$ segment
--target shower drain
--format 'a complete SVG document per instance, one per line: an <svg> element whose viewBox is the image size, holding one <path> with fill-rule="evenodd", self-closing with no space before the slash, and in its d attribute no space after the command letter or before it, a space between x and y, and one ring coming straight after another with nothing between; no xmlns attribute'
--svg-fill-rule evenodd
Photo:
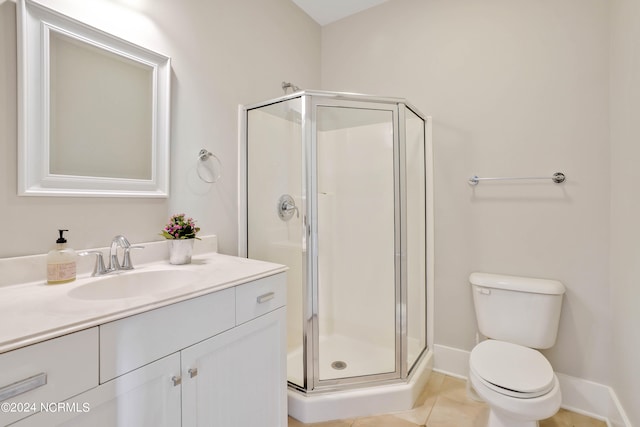
<svg viewBox="0 0 640 427"><path fill-rule="evenodd" d="M343 361L333 361L335 362L331 363L331 367L336 370L342 370L346 368L347 367L347 363Z"/></svg>

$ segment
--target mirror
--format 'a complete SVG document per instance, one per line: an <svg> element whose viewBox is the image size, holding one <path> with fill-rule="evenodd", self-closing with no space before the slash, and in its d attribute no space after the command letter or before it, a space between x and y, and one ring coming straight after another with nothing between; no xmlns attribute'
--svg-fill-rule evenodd
<svg viewBox="0 0 640 427"><path fill-rule="evenodd" d="M28 196L167 197L169 186L169 151L170 59L166 57L79 22L30 0L18 0L19 97L21 104L19 109L18 194Z"/></svg>

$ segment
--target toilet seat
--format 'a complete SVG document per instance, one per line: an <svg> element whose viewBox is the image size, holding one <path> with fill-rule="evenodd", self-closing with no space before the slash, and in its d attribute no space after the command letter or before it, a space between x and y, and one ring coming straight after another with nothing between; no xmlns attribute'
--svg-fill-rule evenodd
<svg viewBox="0 0 640 427"><path fill-rule="evenodd" d="M554 387L554 373L550 364L544 356L536 350L515 344L497 340L486 340L475 346L470 355L470 368L479 380L489 388L501 394L512 397L525 399L539 397L549 392Z"/></svg>

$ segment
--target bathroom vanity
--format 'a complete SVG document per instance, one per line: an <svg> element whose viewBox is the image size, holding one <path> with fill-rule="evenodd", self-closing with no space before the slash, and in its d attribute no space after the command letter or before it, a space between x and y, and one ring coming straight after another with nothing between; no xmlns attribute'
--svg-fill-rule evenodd
<svg viewBox="0 0 640 427"><path fill-rule="evenodd" d="M132 275L146 287L154 285L143 281L187 277L178 287L160 286L158 291L122 293L120 277L111 279L82 278L71 284L55 286L34 283L0 287L0 425L29 426L194 426L199 425L283 427L287 425L286 394L286 297L285 266L210 253L195 257L192 265L170 266L165 263L147 264L123 275Z"/></svg>

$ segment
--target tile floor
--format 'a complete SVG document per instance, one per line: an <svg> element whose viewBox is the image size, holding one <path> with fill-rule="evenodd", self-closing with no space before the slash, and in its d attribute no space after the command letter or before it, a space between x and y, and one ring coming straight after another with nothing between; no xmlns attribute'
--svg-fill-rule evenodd
<svg viewBox="0 0 640 427"><path fill-rule="evenodd" d="M426 427L481 427L485 425L488 414L488 408L484 403L473 401L467 397L465 381L439 373L433 372L424 390L419 397L414 408L408 411L378 416L310 424L304 424L290 417L288 427ZM540 427L607 427L605 422L562 409L555 416L540 422Z"/></svg>

